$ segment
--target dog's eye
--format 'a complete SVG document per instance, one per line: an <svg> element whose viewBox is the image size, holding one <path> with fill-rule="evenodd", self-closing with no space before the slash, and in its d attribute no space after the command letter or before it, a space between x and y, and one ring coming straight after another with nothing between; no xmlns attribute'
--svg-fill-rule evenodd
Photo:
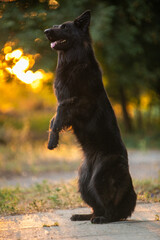
<svg viewBox="0 0 160 240"><path fill-rule="evenodd" d="M67 29L67 25L66 24L62 24L64 25L61 25L61 29Z"/></svg>

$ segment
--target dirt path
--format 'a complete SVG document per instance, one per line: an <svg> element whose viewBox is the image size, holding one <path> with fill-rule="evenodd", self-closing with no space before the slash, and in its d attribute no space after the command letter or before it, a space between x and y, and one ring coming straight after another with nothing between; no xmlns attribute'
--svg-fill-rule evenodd
<svg viewBox="0 0 160 240"><path fill-rule="evenodd" d="M51 239L56 240L110 240L160 240L160 221L156 221L155 219L160 213L160 203L149 204L142 203L138 203L135 211L130 220L106 224L91 224L90 221L75 222L71 222L70 219L71 215L77 213L89 213L91 209L87 208L82 208L70 210L59 210L52 212L41 213L11 216L4 217L0 219L0 240L16 240L21 239L26 240L30 239L34 240L38 239L49 240ZM49 226L44 227L44 224ZM50 226L52 225L59 225L57 226Z"/></svg>
<svg viewBox="0 0 160 240"><path fill-rule="evenodd" d="M160 151L158 150L139 151L132 150L134 151L129 151L129 159L130 171L133 178L138 179L146 179L150 178L155 179L159 177L160 175Z"/></svg>
<svg viewBox="0 0 160 240"><path fill-rule="evenodd" d="M76 171L74 172L62 172L44 173L43 175L37 176L29 176L21 177L23 176L13 177L9 179L3 178L0 179L0 187L9 186L14 186L18 185L24 187L28 187L34 184L41 183L45 180L49 181L47 182L56 183L66 181L68 181L75 178L78 175Z"/></svg>

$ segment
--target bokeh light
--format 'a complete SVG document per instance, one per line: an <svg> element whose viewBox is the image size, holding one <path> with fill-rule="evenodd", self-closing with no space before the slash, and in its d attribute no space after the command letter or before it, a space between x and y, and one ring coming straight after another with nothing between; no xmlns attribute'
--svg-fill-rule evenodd
<svg viewBox="0 0 160 240"><path fill-rule="evenodd" d="M35 63L37 56L39 57L39 54L31 55L33 54L24 54L24 53L23 49L19 48L12 51L12 46L15 44L11 43L7 43L4 47L3 51L4 55L3 64L1 60L1 67L0 74L1 78L5 77L4 69L5 70L10 74L15 77L19 80L26 84L30 84L30 85L33 90L37 90L41 88L43 84L43 81L47 81L52 78L53 78L53 73L50 72L48 73L41 69L39 69L35 72L31 70Z"/></svg>

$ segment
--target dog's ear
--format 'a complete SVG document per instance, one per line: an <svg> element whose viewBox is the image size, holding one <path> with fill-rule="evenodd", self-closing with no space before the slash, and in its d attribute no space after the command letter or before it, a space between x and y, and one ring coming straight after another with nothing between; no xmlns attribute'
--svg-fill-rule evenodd
<svg viewBox="0 0 160 240"><path fill-rule="evenodd" d="M87 10L74 20L74 24L78 27L82 29L82 30L86 32L88 29L89 28L91 15L90 10Z"/></svg>

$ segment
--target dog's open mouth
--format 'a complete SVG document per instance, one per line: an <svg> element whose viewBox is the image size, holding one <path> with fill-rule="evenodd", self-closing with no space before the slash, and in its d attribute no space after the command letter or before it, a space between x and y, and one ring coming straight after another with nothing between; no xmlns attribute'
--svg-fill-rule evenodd
<svg viewBox="0 0 160 240"><path fill-rule="evenodd" d="M61 45L66 43L68 41L64 39L60 39L62 40L58 40L54 42L51 42L51 48L53 48L57 45Z"/></svg>

